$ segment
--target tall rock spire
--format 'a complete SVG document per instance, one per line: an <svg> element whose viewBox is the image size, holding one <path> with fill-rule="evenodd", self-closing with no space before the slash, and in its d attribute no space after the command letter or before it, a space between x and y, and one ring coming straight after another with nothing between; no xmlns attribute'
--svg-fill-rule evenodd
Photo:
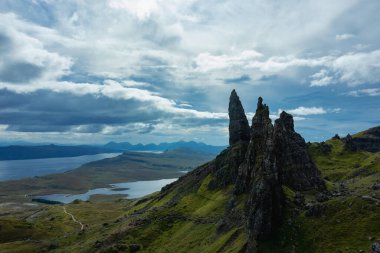
<svg viewBox="0 0 380 253"><path fill-rule="evenodd" d="M236 193L247 192L249 195L246 212L247 218L247 227L250 232L250 236L253 242L258 238L264 238L272 233L275 227L280 223L283 204L283 197L281 185L278 179L278 169L276 166L276 159L274 151L273 134L274 129L269 114L269 107L263 103L263 99L259 96L255 115L252 120L252 125L251 140L249 144L245 162L239 167L239 174L235 186ZM254 245L250 243L248 246L250 252L255 252Z"/></svg>
<svg viewBox="0 0 380 253"><path fill-rule="evenodd" d="M244 141L248 142L250 139L250 130L247 118L240 100L235 90L231 92L228 111L230 120L229 127L229 144L232 145L239 142Z"/></svg>

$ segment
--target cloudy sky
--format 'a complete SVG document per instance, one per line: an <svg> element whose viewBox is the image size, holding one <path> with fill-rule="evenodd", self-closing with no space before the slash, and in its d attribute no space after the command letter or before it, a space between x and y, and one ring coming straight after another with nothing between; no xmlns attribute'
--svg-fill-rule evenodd
<svg viewBox="0 0 380 253"><path fill-rule="evenodd" d="M262 96L270 108L273 119L283 110L293 114L297 130L309 141L319 141L330 137L337 133L344 135L357 132L380 124L380 1L372 0L183 0L0 0L0 141L21 141L65 143L101 143L109 141L129 141L133 143L166 142L182 140L192 140L221 145L228 144L228 99L231 89L236 88L251 122L258 96Z"/></svg>

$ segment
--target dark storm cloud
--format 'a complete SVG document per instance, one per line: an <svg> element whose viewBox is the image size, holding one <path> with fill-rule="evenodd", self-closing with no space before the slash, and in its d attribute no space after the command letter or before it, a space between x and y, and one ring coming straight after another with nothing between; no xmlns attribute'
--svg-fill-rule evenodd
<svg viewBox="0 0 380 253"><path fill-rule="evenodd" d="M69 131L83 133L94 133L101 132L106 125L121 126L120 130L115 130L114 134L119 134L124 132L133 131L142 134L151 133L155 128L155 124L164 120L169 121L175 119L176 124L187 126L195 126L203 124L216 123L221 120L215 119L195 119L183 118L168 112L161 110L149 105L145 102L138 101L134 99L128 100L117 100L102 96L84 95L80 96L69 93L58 93L46 90L41 90L31 93L24 93L20 94L5 90L0 90L0 124L8 125L7 130L23 132L56 132ZM130 129L124 125L143 122L144 126Z"/></svg>
<svg viewBox="0 0 380 253"><path fill-rule="evenodd" d="M241 76L234 78L228 79L224 79L224 83L227 84L234 84L245 83L251 81L251 77L248 75L241 75Z"/></svg>
<svg viewBox="0 0 380 253"><path fill-rule="evenodd" d="M162 59L158 57L146 56L141 57L141 64L137 72L129 77L132 81L147 83L152 84L152 89L155 91L166 90L169 85L170 87L173 79L173 77L171 73L169 63Z"/></svg>
<svg viewBox="0 0 380 253"><path fill-rule="evenodd" d="M7 131L27 132L65 132L70 130L70 127L66 126L45 125L44 125L11 125L6 128Z"/></svg>
<svg viewBox="0 0 380 253"><path fill-rule="evenodd" d="M34 64L29 63L25 62L15 62L7 65L0 71L0 81L12 83L27 83L40 77L43 71L43 68Z"/></svg>
<svg viewBox="0 0 380 253"><path fill-rule="evenodd" d="M139 134L147 134L152 132L155 128L153 124L149 124L148 126L138 131Z"/></svg>

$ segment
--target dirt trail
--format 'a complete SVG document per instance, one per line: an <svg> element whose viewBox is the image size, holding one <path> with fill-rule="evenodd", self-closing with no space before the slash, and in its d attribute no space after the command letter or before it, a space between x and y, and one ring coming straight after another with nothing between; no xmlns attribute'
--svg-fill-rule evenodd
<svg viewBox="0 0 380 253"><path fill-rule="evenodd" d="M81 230L84 230L84 224L83 224L78 220L74 217L74 215L68 212L67 211L65 207L63 207L64 213L65 213L71 216L72 220L76 223L80 224L81 228Z"/></svg>

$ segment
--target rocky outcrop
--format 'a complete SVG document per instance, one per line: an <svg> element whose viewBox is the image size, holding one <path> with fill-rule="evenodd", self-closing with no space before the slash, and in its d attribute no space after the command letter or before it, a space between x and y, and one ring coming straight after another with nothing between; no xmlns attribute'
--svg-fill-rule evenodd
<svg viewBox="0 0 380 253"><path fill-rule="evenodd" d="M238 175L239 165L244 161L248 145L248 142L241 142L229 147L220 154L215 160L213 170L214 179L209 183L208 188L211 190L219 189L227 186L234 183Z"/></svg>
<svg viewBox="0 0 380 253"><path fill-rule="evenodd" d="M344 144L344 148L349 151L355 151L357 150L357 146L355 144L351 135L350 134L346 134L348 135L344 138L343 139Z"/></svg>
<svg viewBox="0 0 380 253"><path fill-rule="evenodd" d="M162 193L167 194L174 188L181 189L182 194L192 191L196 191L205 178L211 174L212 178L208 185L208 190L215 190L225 188L230 185L234 185L234 192L225 210L225 217L218 222L218 230L222 231L226 228L230 228L237 225L245 227L250 238L245 248L247 252L257 252L256 242L261 239L268 238L279 226L282 221L285 204L285 197L283 191L284 186L299 192L311 189L324 189L324 183L320 176L319 172L308 154L307 146L304 140L294 129L293 117L285 112L281 113L280 118L276 120L274 126L269 116L269 107L263 103L263 99L259 96L256 112L252 120L252 125L250 129L240 100L235 91L232 91L229 106L230 126L230 146L212 161L196 169L184 176L174 183L163 188ZM235 208L235 200L244 198L246 202L244 210ZM304 201L300 198L297 204L304 206ZM312 207L311 213L318 213L313 209L319 209ZM179 194L176 198L180 198Z"/></svg>
<svg viewBox="0 0 380 253"><path fill-rule="evenodd" d="M340 140L340 136L337 134L336 134L331 138L334 140Z"/></svg>
<svg viewBox="0 0 380 253"><path fill-rule="evenodd" d="M358 134L358 136L356 136L352 137L351 141L355 147L357 149L375 153L380 151L380 126L372 128L371 128L363 132Z"/></svg>
<svg viewBox="0 0 380 253"><path fill-rule="evenodd" d="M245 114L243 107L239 98L235 90L231 92L228 112L230 120L229 127L229 144L232 145L242 141L248 142L250 139L250 131L248 121Z"/></svg>
<svg viewBox="0 0 380 253"><path fill-rule="evenodd" d="M294 123L292 115L285 112L282 112L279 119L275 120L274 133L274 139L275 153L279 175L281 179L281 183L295 190L305 190L315 188L323 189L324 185L323 181L317 168L309 155L307 146L304 139L299 134L294 131Z"/></svg>
<svg viewBox="0 0 380 253"><path fill-rule="evenodd" d="M252 120L251 133L251 138L249 143L244 161L240 165L237 178L235 184L235 195L239 195L245 193L249 195L246 205L246 226L249 232L251 238L250 242L247 246L247 252L256 252L255 240L270 236L275 231L282 219L282 212L285 200L282 187L286 186L294 190L301 191L311 189L324 189L324 183L320 176L319 172L308 153L307 145L304 140L294 129L294 124L293 117L285 112L281 113L280 118L275 121L274 127L269 116L269 107L263 103L263 99L259 96L256 112Z"/></svg>

